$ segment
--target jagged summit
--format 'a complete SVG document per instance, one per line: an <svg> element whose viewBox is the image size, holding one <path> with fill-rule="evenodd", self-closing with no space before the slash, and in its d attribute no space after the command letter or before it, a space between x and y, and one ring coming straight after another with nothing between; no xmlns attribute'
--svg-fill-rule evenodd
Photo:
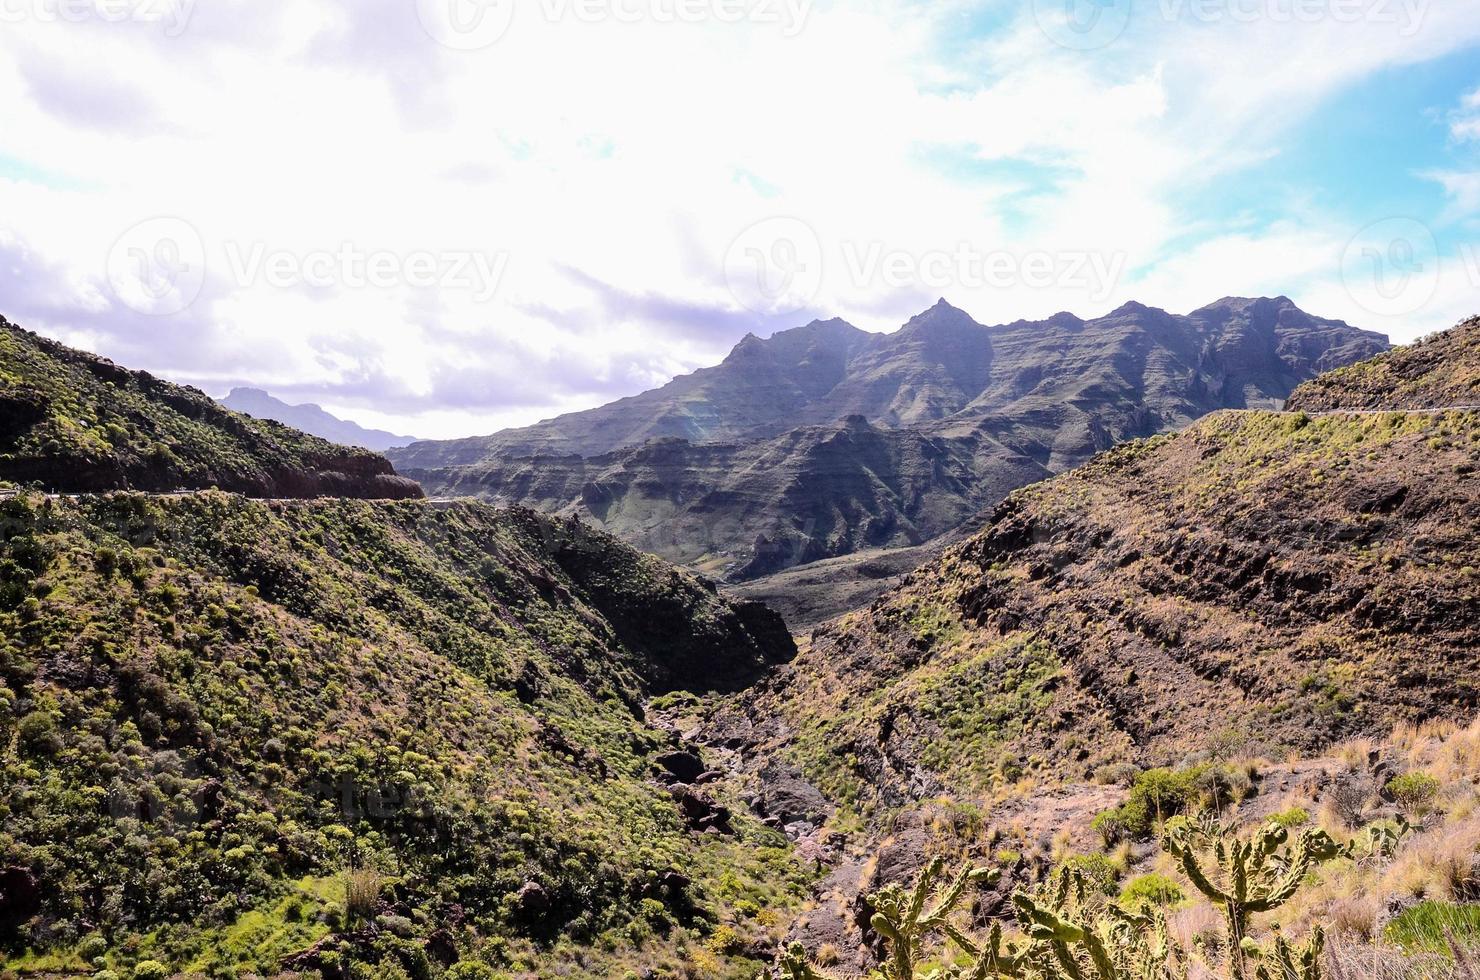
<svg viewBox="0 0 1480 980"><path fill-rule="evenodd" d="M734 578L751 578L796 565L869 549L912 547L950 532L1015 487L1076 465L1121 440L1178 428L1218 408L1278 407L1297 385L1324 369L1385 350L1385 338L1305 314L1284 301L1215 304L1215 311L1181 317L1135 303L1090 322L1064 312L1045 320L986 327L943 298L890 334L867 333L839 319L821 320L765 338L749 336L719 365L684 376L655 391L532 427L459 443L422 443L391 453L398 465L441 495L469 493L583 516L667 557ZM638 447L665 436L688 441L656 455Z"/></svg>

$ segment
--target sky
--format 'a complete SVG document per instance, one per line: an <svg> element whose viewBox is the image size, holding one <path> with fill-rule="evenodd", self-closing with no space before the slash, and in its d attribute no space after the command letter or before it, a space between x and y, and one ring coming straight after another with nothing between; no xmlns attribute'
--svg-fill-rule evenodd
<svg viewBox="0 0 1480 980"><path fill-rule="evenodd" d="M1227 295L1287 295L1309 312L1412 340L1480 311L1480 9L1475 0L865 0L91 0L0 0L0 313L20 325L218 395L245 384L379 428L436 438L486 433L630 395L722 358L739 339L838 315L867 330L892 330L942 296L986 324L1072 312L1097 317L1130 300L1184 313Z"/></svg>

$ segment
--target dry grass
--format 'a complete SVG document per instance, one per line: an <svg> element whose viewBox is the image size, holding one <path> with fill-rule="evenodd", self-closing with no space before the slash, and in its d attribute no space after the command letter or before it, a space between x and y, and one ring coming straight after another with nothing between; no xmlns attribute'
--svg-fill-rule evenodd
<svg viewBox="0 0 1480 980"><path fill-rule="evenodd" d="M372 868L364 867L345 871L345 912L346 926L368 921L373 918L376 912L383 883L383 878L379 871Z"/></svg>
<svg viewBox="0 0 1480 980"><path fill-rule="evenodd" d="M1439 832L1426 833L1411 838L1402 846L1377 885L1381 893L1447 901L1464 900L1474 897L1477 884L1471 876L1480 847L1480 818L1472 817L1445 825Z"/></svg>
<svg viewBox="0 0 1480 980"><path fill-rule="evenodd" d="M1224 920L1220 913L1207 903L1203 902L1176 910L1168 915L1167 924L1170 935L1180 948L1190 955L1201 955L1205 961L1221 956L1224 932Z"/></svg>
<svg viewBox="0 0 1480 980"><path fill-rule="evenodd" d="M1382 909L1376 895L1370 894L1334 899L1327 910L1328 932L1332 938L1369 943L1377 938L1379 930L1379 921Z"/></svg>
<svg viewBox="0 0 1480 980"><path fill-rule="evenodd" d="M1412 955L1392 946L1336 940L1327 944L1325 959L1327 980L1480 980L1480 966L1461 950L1456 958L1440 955Z"/></svg>

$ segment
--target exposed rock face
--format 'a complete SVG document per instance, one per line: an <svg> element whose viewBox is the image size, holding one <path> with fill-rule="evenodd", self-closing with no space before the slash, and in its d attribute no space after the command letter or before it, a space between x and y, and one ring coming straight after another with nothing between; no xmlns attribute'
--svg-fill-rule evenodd
<svg viewBox="0 0 1480 980"><path fill-rule="evenodd" d="M1472 475L1480 464L1480 411L1385 413L1219 413L1182 432L1120 447L1069 473L1014 494L997 507L983 532L914 574L868 610L817 631L810 649L747 700L756 735L746 748L757 766L776 758L804 760L803 773L832 798L865 799L887 806L907 805L942 791L985 792L1035 770L1048 778L1082 778L1102 763L1130 757L1146 763L1174 761L1221 732L1238 732L1269 748L1314 748L1349 735L1381 733L1400 720L1470 717L1480 704L1480 491ZM1416 378L1404 398L1434 398ZM1448 359L1435 368L1438 384L1448 387Z"/></svg>
<svg viewBox="0 0 1480 980"><path fill-rule="evenodd" d="M1386 349L1383 337L1306 314L1282 299L1227 299L1184 317L1132 304L1091 322L1064 313L1045 321L985 327L943 301L889 335L868 334L835 320L740 343L723 364L676 380L662 389L531 427L475 440L421 443L390 453L399 465L436 494L466 494L582 516L650 551L738 582L865 550L915 547L954 530L1013 489L1074 466L1122 440L1173 430L1219 408L1279 407L1295 386L1315 373Z"/></svg>
<svg viewBox="0 0 1480 980"><path fill-rule="evenodd" d="M133 489L160 492L217 488L263 498L304 498L326 496L391 499L421 497L419 485L397 475L384 456L336 445L270 421L261 421L229 411L197 389L176 385L39 337L0 319L0 479L65 493Z"/></svg>
<svg viewBox="0 0 1480 980"><path fill-rule="evenodd" d="M591 410L567 415L529 427L469 439L421 442L396 452L402 468L429 469L486 462L493 459L537 455L600 455L655 439L674 438L697 442L732 442L780 432L797 425L800 413L843 381L853 356L877 342L878 337L836 319L778 333L765 341L750 335L739 343L722 364L675 379L663 387Z"/></svg>

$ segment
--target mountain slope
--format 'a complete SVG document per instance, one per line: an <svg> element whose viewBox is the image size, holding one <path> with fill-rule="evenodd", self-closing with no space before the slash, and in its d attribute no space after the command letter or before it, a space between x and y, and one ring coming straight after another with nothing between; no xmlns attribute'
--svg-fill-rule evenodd
<svg viewBox="0 0 1480 980"><path fill-rule="evenodd" d="M1173 762L1229 731L1267 751L1317 747L1347 735L1381 733L1400 720L1470 717L1480 704L1480 493L1472 475L1480 465L1480 411L1218 413L1177 434L1126 444L1065 475L1014 493L996 509L983 532L908 577L872 607L818 630L808 651L711 725L711 738L745 748L759 768L778 761L796 765L835 801L868 809L906 806L941 793L990 794L1028 774L1040 780L1078 779L1111 762ZM1431 403L1450 388L1451 359L1399 392L1401 398ZM1475 333L1464 329L1443 341L1453 353L1474 356ZM1296 391L1294 404L1331 389L1330 375Z"/></svg>
<svg viewBox="0 0 1480 980"><path fill-rule="evenodd" d="M269 421L258 420L226 410L197 389L175 385L40 337L0 319L0 481L38 485L55 492L90 492L119 489L162 491L216 487L259 497L298 498L328 495L368 498L409 498L422 496L418 485L399 477L385 457L366 451L346 448Z"/></svg>
<svg viewBox="0 0 1480 980"><path fill-rule="evenodd" d="M867 549L913 547L948 533L1013 489L1077 465L1122 440L1174 429L1219 408L1278 407L1302 379L1386 348L1381 336L1310 316L1281 300L1228 299L1183 317L1133 304L1088 323L1065 313L1043 322L984 327L943 301L888 336L864 335L836 321L787 332L765 342L748 337L720 367L689 376L647 395L526 430L455 444L421 443L390 454L401 468L437 495L466 494L581 516L653 552L738 582ZM729 402L705 400L721 389L728 400L748 391L747 411L727 426L688 424ZM558 428L567 446L617 446L611 453L524 452ZM623 443L653 432L693 434L688 442L669 439L637 448ZM748 441L725 441L720 433L750 434ZM774 410L768 416L753 410L756 400Z"/></svg>
<svg viewBox="0 0 1480 980"><path fill-rule="evenodd" d="M123 975L139 959L198 974L425 975L426 963L473 958L541 976L609 976L678 958L675 948L736 920L735 902L788 904L800 881L773 833L726 811L703 789L676 795L650 777L670 738L644 722L640 701L675 684L702 690L740 685L794 652L778 617L722 598L705 583L577 524L483 506L346 501L266 502L207 492L165 497L126 494L58 500L31 493L0 503L0 782L6 817L0 832L0 952L18 968L91 974L96 955ZM733 945L692 955L713 976L754 976L746 942L771 943L765 925L743 920ZM344 889L357 880L363 896L352 904Z"/></svg>
<svg viewBox="0 0 1480 980"><path fill-rule="evenodd" d="M1339 409L1376 410L1399 409L1422 409L1480 406L1480 316L1417 344L1331 372L1303 386L1291 397L1288 408L1312 411Z"/></svg>
<svg viewBox="0 0 1480 980"><path fill-rule="evenodd" d="M719 365L676 378L663 387L605 405L522 428L469 439L419 442L397 451L396 459L403 468L425 469L473 464L501 457L558 454L599 455L642 444L649 439L680 438L695 442L726 442L773 434L793 426L799 411L838 385L854 355L879 339L837 318L778 333L765 341L748 334Z"/></svg>
<svg viewBox="0 0 1480 980"><path fill-rule="evenodd" d="M259 389L238 387L233 389L219 402L227 409L262 419L270 419L340 445L362 447L375 451L405 446L417 441L414 437L402 436L383 430L367 429L353 422L340 419L315 404L291 405Z"/></svg>
<svg viewBox="0 0 1480 980"><path fill-rule="evenodd" d="M465 495L517 501L552 512L575 514L595 522L643 549L689 565L744 578L864 548L910 546L944 533L1013 488L1048 475L1037 463L981 437L933 438L914 431L880 430L855 416L837 425L800 428L774 439L738 445L693 445L680 440L657 440L640 447L596 457L532 457L507 466L452 471L448 480L434 480L438 495Z"/></svg>

